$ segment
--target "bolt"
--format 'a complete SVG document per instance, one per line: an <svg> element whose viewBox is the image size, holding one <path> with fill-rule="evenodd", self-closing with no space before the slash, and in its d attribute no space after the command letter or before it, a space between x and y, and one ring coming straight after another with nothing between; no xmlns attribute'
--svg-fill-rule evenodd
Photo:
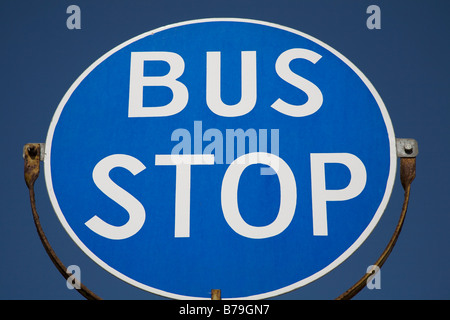
<svg viewBox="0 0 450 320"><path fill-rule="evenodd" d="M34 159L37 155L38 151L36 147L34 146L29 146L27 149L28 152L31 158Z"/></svg>
<svg viewBox="0 0 450 320"><path fill-rule="evenodd" d="M413 150L413 146L409 143L407 143L406 145L405 143L404 149L407 154L412 154Z"/></svg>

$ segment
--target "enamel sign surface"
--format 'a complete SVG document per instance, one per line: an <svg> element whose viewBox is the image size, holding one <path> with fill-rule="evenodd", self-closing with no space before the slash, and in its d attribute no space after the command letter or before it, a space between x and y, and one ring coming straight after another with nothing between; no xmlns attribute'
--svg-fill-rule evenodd
<svg viewBox="0 0 450 320"><path fill-rule="evenodd" d="M68 90L57 109L49 129L46 144L45 177L51 201L62 224L70 236L85 253L102 267L124 281L150 292L172 298L210 298L211 289L221 289L222 298L266 298L296 289L319 278L340 264L362 244L380 219L391 193L396 169L395 137L387 111L378 93L362 73L343 56L322 42L298 31L266 22L240 19L204 19L175 24L139 35L108 52L89 67Z"/></svg>

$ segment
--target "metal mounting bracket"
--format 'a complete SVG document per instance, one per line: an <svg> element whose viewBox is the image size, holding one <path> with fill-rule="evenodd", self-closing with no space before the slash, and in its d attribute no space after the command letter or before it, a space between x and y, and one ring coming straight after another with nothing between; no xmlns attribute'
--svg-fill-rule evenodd
<svg viewBox="0 0 450 320"><path fill-rule="evenodd" d="M418 142L414 139L406 138L397 138L396 141L397 157L402 158L412 158L417 156L419 152L418 146Z"/></svg>
<svg viewBox="0 0 450 320"><path fill-rule="evenodd" d="M405 192L405 197L402 210L398 224L392 237L385 250L378 259L375 265L381 267L387 259L395 244L402 228L408 206L411 184L415 177L415 159L419 152L418 147L418 142L414 139L410 139L396 138L397 157L401 159L400 176ZM39 174L39 161L44 161L45 151L45 143L37 143L35 144L26 144L23 149L23 157L25 161L25 178L30 194L30 201L37 230L45 249L53 262L63 276L67 279L71 274L66 271L67 270L56 255L47 240L40 224L38 215L36 210L34 190L34 182L37 178ZM366 284L367 280L372 273L366 273L363 277L350 288L335 300L346 300L350 299L358 293ZM77 289L85 298L93 300L102 300L81 283L81 288ZM221 291L218 289L212 289L211 294L211 300L221 300Z"/></svg>

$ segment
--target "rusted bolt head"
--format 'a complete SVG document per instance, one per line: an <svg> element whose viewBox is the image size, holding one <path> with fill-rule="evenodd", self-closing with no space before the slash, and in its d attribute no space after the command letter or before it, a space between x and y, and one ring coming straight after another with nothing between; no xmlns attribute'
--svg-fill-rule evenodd
<svg viewBox="0 0 450 320"><path fill-rule="evenodd" d="M34 145L30 145L27 147L27 151L30 157L33 159L38 155L38 147Z"/></svg>

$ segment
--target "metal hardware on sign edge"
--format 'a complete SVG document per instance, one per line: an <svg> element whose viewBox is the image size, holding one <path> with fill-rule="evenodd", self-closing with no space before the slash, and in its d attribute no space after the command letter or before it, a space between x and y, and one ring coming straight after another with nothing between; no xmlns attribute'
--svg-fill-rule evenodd
<svg viewBox="0 0 450 320"><path fill-rule="evenodd" d="M416 157L418 154L418 144L416 140L412 139L396 139L397 157L400 157L400 177L401 183L404 189L404 200L399 220L392 236L386 247L378 259L373 265L381 269L381 268L391 253L397 241L404 223L409 202L411 185L416 175ZM362 290L366 285L369 278L374 274L376 269L372 267L371 272L367 273L349 289L334 300L348 300L352 298Z"/></svg>
<svg viewBox="0 0 450 320"><path fill-rule="evenodd" d="M401 183L404 189L404 200L399 220L395 230L388 244L374 265L380 268L388 258L394 247L401 231L405 218L409 201L411 185L415 177L416 171L416 157L418 154L418 144L416 140L412 139L396 139L396 147L397 155L400 159L400 177ZM29 190L29 195L33 217L38 234L47 253L54 264L66 280L72 275L61 262L50 245L41 226L37 212L35 201L34 184L39 175L40 167L40 161L44 161L45 151L45 144L41 143L31 143L25 145L23 149L24 167L24 175L26 184ZM345 292L334 300L348 300L352 298L364 288L370 276L374 275L375 269L372 269L372 271L366 274L350 288ZM92 300L101 300L101 298L87 288L81 283L80 288L76 290L87 299ZM211 289L211 300L221 300L221 289Z"/></svg>

